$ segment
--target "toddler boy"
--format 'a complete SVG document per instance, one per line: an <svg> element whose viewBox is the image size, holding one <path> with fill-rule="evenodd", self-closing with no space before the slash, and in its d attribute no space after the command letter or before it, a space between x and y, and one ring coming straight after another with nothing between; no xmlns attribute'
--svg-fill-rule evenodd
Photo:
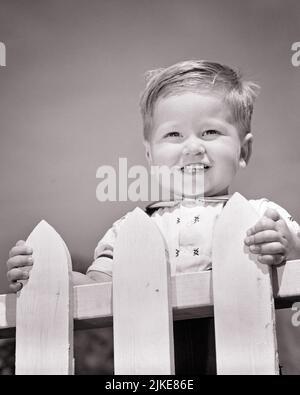
<svg viewBox="0 0 300 395"><path fill-rule="evenodd" d="M150 166L167 166L176 179L180 179L184 182L170 184L170 201L162 201L149 205L146 210L161 231L168 248L168 256L172 274L207 270L211 270L211 252L213 229L219 214L229 198L229 188L238 170L246 167L251 155L253 136L251 132L251 121L253 106L258 86L250 82L243 81L239 74L228 66L206 61L184 61L167 68L151 71L145 91L141 98L141 109L144 127L144 140L147 158ZM300 249L299 226L283 208L265 198L249 201L262 217L253 228L249 229L245 238L245 243L253 253L257 254L259 262L270 265L278 265L285 261L300 258ZM210 374L215 372L213 321L208 319L177 322L174 326L176 373ZM80 284L95 281L112 281L114 244L125 217L116 222L100 241L95 251L95 260L88 270L86 276L74 272L74 282ZM7 263L11 290L18 291L21 287L19 280L28 279L28 271L23 268L32 264L32 250L21 241L10 251L10 258Z"/></svg>

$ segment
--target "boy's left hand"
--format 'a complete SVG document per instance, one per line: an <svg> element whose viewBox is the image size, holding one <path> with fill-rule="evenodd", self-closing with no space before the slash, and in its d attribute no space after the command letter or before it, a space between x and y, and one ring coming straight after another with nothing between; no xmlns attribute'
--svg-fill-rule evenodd
<svg viewBox="0 0 300 395"><path fill-rule="evenodd" d="M258 255L257 260L263 264L274 265L278 265L287 260L294 247L294 236L288 227L286 223L281 217L276 210L268 208L263 217L251 228L247 232L247 236L244 241L249 248L250 252Z"/></svg>

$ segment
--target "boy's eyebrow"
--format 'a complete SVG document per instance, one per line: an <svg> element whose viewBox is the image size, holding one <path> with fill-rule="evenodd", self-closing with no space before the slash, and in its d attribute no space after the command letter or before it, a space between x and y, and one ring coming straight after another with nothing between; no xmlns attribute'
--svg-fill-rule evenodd
<svg viewBox="0 0 300 395"><path fill-rule="evenodd" d="M230 113L228 116L223 119L220 119L212 117L203 120L203 121L199 122L199 127L203 128L218 127L222 127L231 126L235 124L233 118ZM181 125L175 121L167 121L165 122L160 124L156 127L155 123L153 126L153 131L154 131L156 135L161 135L166 132L174 131L181 132L179 131L184 131Z"/></svg>
<svg viewBox="0 0 300 395"><path fill-rule="evenodd" d="M211 125L218 126L223 126L230 125L234 124L233 119L226 119L228 118L222 119L222 120L211 117L199 122L198 125L200 127L205 127L203 128L210 127ZM166 122L161 124L157 127L156 132L160 132L169 131L171 128L175 131L179 131L183 128L182 127L179 123L174 122L170 122Z"/></svg>
<svg viewBox="0 0 300 395"><path fill-rule="evenodd" d="M154 128L157 133L158 132L163 132L167 130L165 129L179 129L179 124L173 121L166 121L166 122L159 124L159 125L156 129L154 124Z"/></svg>
<svg viewBox="0 0 300 395"><path fill-rule="evenodd" d="M211 118L212 119L208 119L201 123L204 127L207 125L213 125L222 126L231 125L233 124L233 120L229 119L220 120Z"/></svg>

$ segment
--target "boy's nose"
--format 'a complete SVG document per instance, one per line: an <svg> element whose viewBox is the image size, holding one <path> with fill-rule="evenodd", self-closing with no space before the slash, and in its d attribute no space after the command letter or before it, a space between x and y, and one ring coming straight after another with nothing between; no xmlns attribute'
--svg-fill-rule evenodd
<svg viewBox="0 0 300 395"><path fill-rule="evenodd" d="M204 145L202 143L194 141L193 141L188 144L185 145L182 152L183 155L200 155L204 154L206 150Z"/></svg>

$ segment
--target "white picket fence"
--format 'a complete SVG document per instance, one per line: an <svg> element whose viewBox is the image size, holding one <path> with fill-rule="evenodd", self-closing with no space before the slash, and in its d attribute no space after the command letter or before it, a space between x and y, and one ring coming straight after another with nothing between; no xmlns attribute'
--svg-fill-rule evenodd
<svg viewBox="0 0 300 395"><path fill-rule="evenodd" d="M12 337L16 327L16 374L74 374L73 343L74 323L82 328L94 328L113 325L114 335L114 356L115 374L174 374L173 320L214 316L215 323L217 366L218 374L278 374L278 357L275 324L274 301L276 307L286 307L300 300L300 261L290 261L282 268L273 270L255 261L253 256L246 251L243 241L246 230L258 220L257 214L242 195L235 194L226 205L218 220L213 237L213 271L208 271L170 276L163 239L154 222L140 209L136 209L128 218L122 227L115 247L113 283L72 286L70 254L63 240L51 226L43 220L33 231L27 240L34 250L34 264L29 280L18 294L0 295L0 338Z"/></svg>

